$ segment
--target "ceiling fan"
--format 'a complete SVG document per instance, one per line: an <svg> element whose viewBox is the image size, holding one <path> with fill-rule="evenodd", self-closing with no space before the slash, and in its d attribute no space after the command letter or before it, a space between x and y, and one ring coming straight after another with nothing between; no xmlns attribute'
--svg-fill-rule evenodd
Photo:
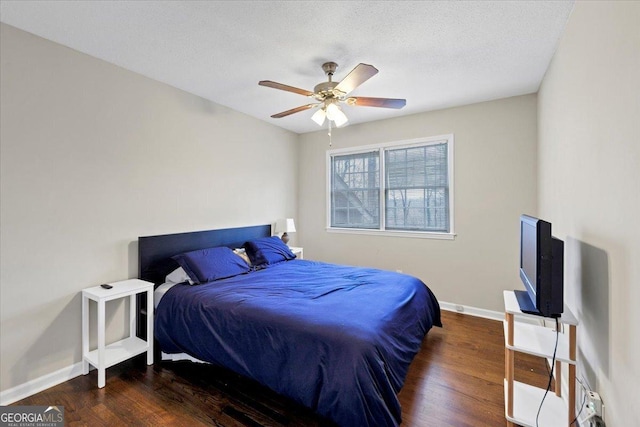
<svg viewBox="0 0 640 427"><path fill-rule="evenodd" d="M338 128L347 123L348 119L342 110L339 104L344 103L351 106L359 106L378 107L398 109L402 108L407 104L405 99L362 97L349 97L348 94L363 83L378 73L377 69L371 65L360 63L340 82L334 82L332 78L338 65L334 62L326 62L321 66L329 80L316 85L313 92L295 87L267 80L259 81L259 85L295 93L312 98L319 102L304 105L272 115L271 118L280 118L313 108L321 108L311 117L320 127L328 118L329 135L331 135L331 124L333 121Z"/></svg>

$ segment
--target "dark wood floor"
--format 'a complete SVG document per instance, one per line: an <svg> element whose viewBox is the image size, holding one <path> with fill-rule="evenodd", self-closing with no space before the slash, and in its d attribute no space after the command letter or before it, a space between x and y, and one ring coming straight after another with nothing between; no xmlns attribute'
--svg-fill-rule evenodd
<svg viewBox="0 0 640 427"><path fill-rule="evenodd" d="M332 424L309 410L254 383L227 371L207 365L188 362L164 362L147 367L142 356L108 369L106 388L97 389L97 375L94 371L15 403L19 405L64 405L66 425L115 426L123 425L184 426L212 425L228 427L293 426L328 426ZM404 387L399 395L403 416L402 426L428 427L455 426L505 426L503 397L504 353L503 328L501 322L443 311L444 328L433 328L424 340L421 350L412 363ZM544 360L516 353L516 378L546 388L548 371Z"/></svg>

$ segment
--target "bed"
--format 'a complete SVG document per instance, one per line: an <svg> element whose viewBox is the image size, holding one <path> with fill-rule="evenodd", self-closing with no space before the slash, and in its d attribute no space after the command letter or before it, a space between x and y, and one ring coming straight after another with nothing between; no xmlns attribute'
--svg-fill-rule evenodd
<svg viewBox="0 0 640 427"><path fill-rule="evenodd" d="M401 422L401 410L397 395L403 384L409 365L420 348L424 336L432 326L441 326L439 306L433 294L424 283L413 277L395 272L294 259L275 263L264 268L195 286L185 283L173 285L164 292L156 307L154 324L156 346L165 354L185 354L194 360L216 364L253 379L281 394L313 410L341 426L398 426ZM219 246L240 248L246 242L271 236L270 225L240 228L139 238L140 278L160 285L178 265L171 257L186 252Z"/></svg>

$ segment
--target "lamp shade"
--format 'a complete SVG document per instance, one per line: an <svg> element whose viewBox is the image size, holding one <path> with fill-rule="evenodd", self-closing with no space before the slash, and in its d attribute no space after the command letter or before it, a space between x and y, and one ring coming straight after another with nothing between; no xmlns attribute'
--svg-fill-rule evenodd
<svg viewBox="0 0 640 427"><path fill-rule="evenodd" d="M287 218L285 219L281 219L277 220L276 224L275 231L276 234L283 233L289 233L296 232L294 220L293 218Z"/></svg>
<svg viewBox="0 0 640 427"><path fill-rule="evenodd" d="M325 109L320 109L314 113L312 117L312 120L318 124L320 127L324 123L326 114L324 110Z"/></svg>
<svg viewBox="0 0 640 427"><path fill-rule="evenodd" d="M328 119L334 121L340 109L336 103L334 102L330 102L326 107L326 115Z"/></svg>
<svg viewBox="0 0 640 427"><path fill-rule="evenodd" d="M338 128L344 125L348 122L348 119L341 109L338 109L334 114L334 118L333 120Z"/></svg>
<svg viewBox="0 0 640 427"><path fill-rule="evenodd" d="M335 101L327 105L326 110L326 118L334 122L338 128L339 127L347 123L348 119L347 117Z"/></svg>

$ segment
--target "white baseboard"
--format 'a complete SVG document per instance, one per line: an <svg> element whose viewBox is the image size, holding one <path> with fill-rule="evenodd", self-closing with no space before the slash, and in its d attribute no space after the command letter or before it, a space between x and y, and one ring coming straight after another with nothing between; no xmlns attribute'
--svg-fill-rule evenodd
<svg viewBox="0 0 640 427"><path fill-rule="evenodd" d="M0 406L6 406L44 390L74 378L82 374L82 361L75 364L45 375L14 387L0 392Z"/></svg>
<svg viewBox="0 0 640 427"><path fill-rule="evenodd" d="M504 321L504 312L499 312L468 306L457 304L442 301L438 301L442 310L450 311L493 320Z"/></svg>

